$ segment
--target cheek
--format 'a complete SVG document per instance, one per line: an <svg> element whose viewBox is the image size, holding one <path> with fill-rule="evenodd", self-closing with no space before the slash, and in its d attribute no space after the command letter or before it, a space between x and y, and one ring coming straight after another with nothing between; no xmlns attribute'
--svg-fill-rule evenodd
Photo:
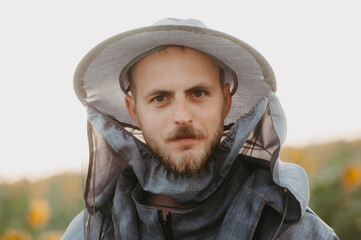
<svg viewBox="0 0 361 240"><path fill-rule="evenodd" d="M139 111L138 115L138 119L140 120L141 130L147 134L152 136L152 138L155 138L161 136L166 130L170 122L167 114L155 111Z"/></svg>
<svg viewBox="0 0 361 240"><path fill-rule="evenodd" d="M198 115L201 120L202 118L203 123L208 126L214 127L218 126L219 122L223 119L224 108L222 104L215 102L213 102L213 103L206 107L202 107L200 111L198 111Z"/></svg>

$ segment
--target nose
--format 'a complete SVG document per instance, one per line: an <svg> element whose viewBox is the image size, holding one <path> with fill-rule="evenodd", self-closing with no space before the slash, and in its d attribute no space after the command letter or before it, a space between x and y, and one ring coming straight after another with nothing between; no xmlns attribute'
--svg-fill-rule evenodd
<svg viewBox="0 0 361 240"><path fill-rule="evenodd" d="M193 119L193 118L189 104L185 96L181 96L183 97L176 97L174 103L174 123L180 125L186 125L191 123Z"/></svg>

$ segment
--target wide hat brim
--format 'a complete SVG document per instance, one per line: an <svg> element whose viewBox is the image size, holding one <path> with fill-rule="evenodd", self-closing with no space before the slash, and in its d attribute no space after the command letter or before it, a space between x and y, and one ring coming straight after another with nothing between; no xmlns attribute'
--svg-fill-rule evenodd
<svg viewBox="0 0 361 240"><path fill-rule="evenodd" d="M104 41L92 49L82 60L77 67L74 77L74 89L79 99L85 106L96 109L104 114L112 117L123 124L133 124L126 110L124 98L127 94L122 90L120 82L126 82L126 70L139 59L160 47L168 45L178 45L193 48L203 52L220 62L225 68L225 77L227 82L233 82L235 78L238 83L232 85L236 88L232 98L232 105L230 113L225 120L225 125L235 122L241 116L246 113L264 96L271 91L276 91L276 81L270 65L260 53L244 42L230 35L214 30L206 28L200 21L191 19L189 20L167 19L161 21L154 25L133 30L116 35Z"/></svg>

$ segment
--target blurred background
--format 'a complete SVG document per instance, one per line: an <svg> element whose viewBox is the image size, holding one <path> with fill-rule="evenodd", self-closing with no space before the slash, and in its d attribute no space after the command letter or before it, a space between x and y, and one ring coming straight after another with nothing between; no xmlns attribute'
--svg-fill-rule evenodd
<svg viewBox="0 0 361 240"><path fill-rule="evenodd" d="M329 225L333 228L341 239L361 239L361 121L360 100L361 82L360 75L361 37L359 33L361 17L357 1L308 0L295 2L286 0L212 1L131 1L127 2L114 0L92 1L79 0L75 1L16 0L0 2L0 23L1 35L0 46L1 82L0 107L1 111L0 126L1 135L0 178L0 240L11 239L59 239L72 218L83 208L81 165L87 160L86 113L73 92L72 81L74 71L81 58L92 48L105 39L127 30L152 24L160 19L167 17L200 19L210 28L226 32L248 43L260 52L272 65L278 84L277 92L288 119L288 136L281 154L283 160L297 163L307 170L311 188L311 208Z"/></svg>

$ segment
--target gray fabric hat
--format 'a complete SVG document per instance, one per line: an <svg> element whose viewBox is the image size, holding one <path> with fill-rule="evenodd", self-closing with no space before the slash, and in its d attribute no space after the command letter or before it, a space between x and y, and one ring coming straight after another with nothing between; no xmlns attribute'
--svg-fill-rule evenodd
<svg viewBox="0 0 361 240"><path fill-rule="evenodd" d="M225 81L232 83L233 104L230 113L225 121L225 125L232 123L240 116L246 113L269 91L276 91L276 84L273 72L269 64L260 53L244 42L234 37L221 32L209 29L199 20L191 19L184 20L171 18L167 18L147 27L140 28L119 34L104 41L90 51L79 64L74 77L74 87L78 97L83 104L99 110L104 114L112 116L120 122L127 124L133 124L126 111L124 100L125 93L128 87L127 70L136 62L158 49L167 45L178 45L196 49L205 53L216 61L225 71Z"/></svg>

